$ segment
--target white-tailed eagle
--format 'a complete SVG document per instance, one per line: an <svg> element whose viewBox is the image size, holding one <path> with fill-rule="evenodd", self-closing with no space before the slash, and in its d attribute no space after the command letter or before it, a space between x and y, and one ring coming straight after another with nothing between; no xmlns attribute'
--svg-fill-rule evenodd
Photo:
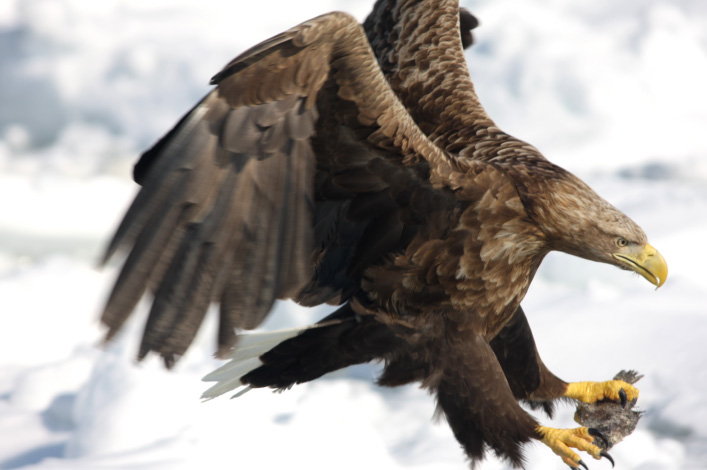
<svg viewBox="0 0 707 470"><path fill-rule="evenodd" d="M438 405L469 458L476 461L489 448L515 465L522 465L522 444L535 439L549 445L571 468L584 464L573 448L598 458L608 455L592 442L602 434L588 428L556 429L542 426L518 404L524 400L552 412L552 401L563 397L584 401L634 399L639 391L623 381L564 383L542 363L520 304L544 256L552 249L637 272L658 287L666 281L667 265L638 225L603 199L577 177L546 160L534 147L501 131L481 107L468 73L462 49L471 44L476 19L453 0L379 0L363 25L345 13L331 13L312 19L246 50L212 78L215 88L139 159L133 175L142 188L116 232L104 258L123 248L129 253L101 318L113 337L148 290L155 294L138 357L154 351L170 366L189 348L210 304L219 304L218 354L233 360L206 377L217 382L204 396L213 397L242 386L284 389L348 365L379 360L386 365L378 381L383 387L418 382L436 396ZM237 330L257 328L277 299L291 299L304 305L335 304L341 307L314 327L237 341Z"/></svg>

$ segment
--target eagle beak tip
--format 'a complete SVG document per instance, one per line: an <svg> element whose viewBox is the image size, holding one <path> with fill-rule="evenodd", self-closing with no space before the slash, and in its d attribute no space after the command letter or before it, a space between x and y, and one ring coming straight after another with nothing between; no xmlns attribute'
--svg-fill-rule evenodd
<svg viewBox="0 0 707 470"><path fill-rule="evenodd" d="M662 286L666 282L668 275L668 268L667 263L663 256L654 248L650 245L646 244L646 251L650 251L651 255L646 263L646 269L654 275L656 280L656 290Z"/></svg>
<svg viewBox="0 0 707 470"><path fill-rule="evenodd" d="M655 248L648 244L643 245L640 250L628 253L614 254L615 258L622 262L624 266L636 272L642 276L652 284L656 286L656 290L666 282L668 274L668 268L667 263L661 254Z"/></svg>

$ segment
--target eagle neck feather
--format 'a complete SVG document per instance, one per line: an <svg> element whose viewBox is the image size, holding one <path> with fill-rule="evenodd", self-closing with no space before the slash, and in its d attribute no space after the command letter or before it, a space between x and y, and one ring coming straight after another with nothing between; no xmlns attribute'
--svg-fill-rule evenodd
<svg viewBox="0 0 707 470"><path fill-rule="evenodd" d="M460 311L474 311L473 317L482 318L482 334L491 338L504 326L525 295L532 279L547 251L544 235L528 216L513 183L501 172L491 172L500 179L498 184L488 188L485 194L467 209L460 219L460 224L467 235L465 241L463 254L460 258L454 289L451 293L452 301Z"/></svg>

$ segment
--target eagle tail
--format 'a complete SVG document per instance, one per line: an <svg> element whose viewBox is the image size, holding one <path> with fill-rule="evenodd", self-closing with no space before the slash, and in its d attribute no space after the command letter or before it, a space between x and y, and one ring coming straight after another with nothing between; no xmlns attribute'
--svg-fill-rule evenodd
<svg viewBox="0 0 707 470"><path fill-rule="evenodd" d="M232 398L238 397L252 388L266 387L283 390L298 384L313 380L327 373L347 366L384 358L395 343L395 337L392 331L369 315L358 315L348 303L316 324L307 327L242 335L236 347L229 355L229 362L205 376L202 380L216 383L202 394L203 399L208 400L237 389Z"/></svg>
<svg viewBox="0 0 707 470"><path fill-rule="evenodd" d="M308 330L314 328L327 328L328 324L315 324L308 327L258 332L239 336L237 346L227 356L228 362L222 366L203 377L204 382L217 382L202 394L202 399L212 399L233 390L240 389L232 398L239 396L251 389L250 385L243 381L243 377L266 364L259 357L275 349L280 345Z"/></svg>

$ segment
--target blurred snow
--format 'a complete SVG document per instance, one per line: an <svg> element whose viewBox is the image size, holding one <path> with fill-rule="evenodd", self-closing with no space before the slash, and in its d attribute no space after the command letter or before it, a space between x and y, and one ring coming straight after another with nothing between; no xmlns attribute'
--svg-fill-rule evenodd
<svg viewBox="0 0 707 470"><path fill-rule="evenodd" d="M136 191L129 172L139 153L163 133L208 90L208 79L242 49L309 18L339 8L363 20L374 0L344 0L239 2L171 0L3 0L0 9L0 255L0 469L164 469L303 466L310 468L374 468L458 469L469 468L447 425L432 423L433 399L414 386L386 390L373 385L378 365L357 366L280 394L254 390L237 400L198 401L205 385L198 379L218 364L211 358L214 319L201 330L197 343L172 372L165 372L154 357L138 365L133 360L146 308L143 304L120 338L101 349L97 315L117 269L95 270L100 251ZM476 44L466 55L481 100L500 127L540 148L548 158L573 171L642 225L670 264L671 278L657 293L638 276L557 253L548 256L524 303L545 363L566 380L605 380L624 367L642 371L640 406L647 412L637 431L612 452L620 470L707 469L707 347L707 280L702 247L707 231L707 2L696 0L478 0L462 3L481 18ZM268 328L307 324L325 313L282 303L266 322ZM542 446L528 446L528 469L565 468L558 458ZM572 426L572 407L563 407L553 426ZM507 468L492 457L478 467L485 470Z"/></svg>

